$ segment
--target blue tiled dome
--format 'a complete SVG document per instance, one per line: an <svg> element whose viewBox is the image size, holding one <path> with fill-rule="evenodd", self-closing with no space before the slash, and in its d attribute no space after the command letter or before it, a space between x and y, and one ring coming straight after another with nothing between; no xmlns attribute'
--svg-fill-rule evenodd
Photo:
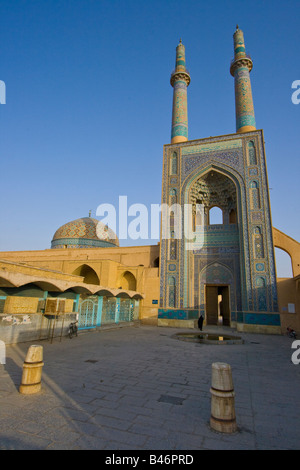
<svg viewBox="0 0 300 470"><path fill-rule="evenodd" d="M85 248L106 247L119 246L119 242L115 233L109 228L101 222L90 217L83 218L80 218L65 224L56 231L51 242L51 248Z"/></svg>

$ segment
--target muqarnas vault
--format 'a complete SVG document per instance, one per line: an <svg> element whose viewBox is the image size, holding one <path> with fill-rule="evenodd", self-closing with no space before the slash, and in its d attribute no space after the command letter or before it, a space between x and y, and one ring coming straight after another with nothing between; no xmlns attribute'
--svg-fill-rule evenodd
<svg viewBox="0 0 300 470"><path fill-rule="evenodd" d="M188 141L187 88L190 82L190 76L185 63L185 49L181 39L176 49L175 69L171 76L171 84L173 88L173 105L171 143L164 146L163 167L162 204L177 204L183 210L170 212L168 217L162 219L162 231L169 235L161 238L160 259L160 306L158 314L158 325L189 326L202 314L206 325L221 324L236 327L241 331L258 331L260 326L269 327L270 331L278 332L280 328L280 316L278 311L277 290L269 194L263 131L256 128L250 78L250 74L253 64L251 58L246 54L243 33L237 26L234 36L234 58L229 69L235 84L236 130L235 134ZM183 233L184 224L188 223L192 228L193 238L175 236L179 221ZM222 222L217 224L211 223L211 212L216 206L222 214ZM184 209L186 204L191 208L187 222Z"/></svg>

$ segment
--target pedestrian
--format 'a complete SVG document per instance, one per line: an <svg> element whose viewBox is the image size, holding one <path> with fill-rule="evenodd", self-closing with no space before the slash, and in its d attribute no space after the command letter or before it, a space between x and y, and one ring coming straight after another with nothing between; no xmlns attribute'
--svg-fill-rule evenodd
<svg viewBox="0 0 300 470"><path fill-rule="evenodd" d="M202 314L201 314L198 320L198 327L200 330L201 332L202 330L203 322L203 318Z"/></svg>

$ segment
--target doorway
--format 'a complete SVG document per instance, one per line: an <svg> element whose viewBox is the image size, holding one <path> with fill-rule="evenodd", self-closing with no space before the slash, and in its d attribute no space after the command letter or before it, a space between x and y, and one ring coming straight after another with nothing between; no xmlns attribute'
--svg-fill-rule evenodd
<svg viewBox="0 0 300 470"><path fill-rule="evenodd" d="M229 293L229 286L215 285L206 285L206 325L219 325L230 326L230 316Z"/></svg>
<svg viewBox="0 0 300 470"><path fill-rule="evenodd" d="M89 296L84 299L80 299L79 309L78 328L81 329L96 328L97 324L97 316L98 300L98 296Z"/></svg>

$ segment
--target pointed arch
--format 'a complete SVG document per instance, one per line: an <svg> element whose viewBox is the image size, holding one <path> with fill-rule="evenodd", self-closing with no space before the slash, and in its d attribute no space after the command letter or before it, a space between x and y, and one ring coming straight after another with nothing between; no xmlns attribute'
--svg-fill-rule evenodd
<svg viewBox="0 0 300 470"><path fill-rule="evenodd" d="M218 262L213 262L205 266L201 271L201 281L206 282L213 283L211 284L218 283L229 283L233 281L233 274L230 268L221 262L217 261Z"/></svg>
<svg viewBox="0 0 300 470"><path fill-rule="evenodd" d="M120 277L119 288L122 289L127 290L136 291L137 282L135 277L130 271L126 271L122 273Z"/></svg>
<svg viewBox="0 0 300 470"><path fill-rule="evenodd" d="M300 243L274 227L272 229L273 235L273 239L274 247L282 250L286 252L290 256L292 264L292 276L294 277L300 274Z"/></svg>
<svg viewBox="0 0 300 470"><path fill-rule="evenodd" d="M277 278L292 278L293 276L292 262L292 258L290 254L285 250L281 248L275 246L275 250L276 268Z"/></svg>
<svg viewBox="0 0 300 470"><path fill-rule="evenodd" d="M223 212L223 224L229 224L229 210L235 209L237 217L242 213L243 198L245 197L245 185L240 173L233 169L228 170L226 166L219 162L212 161L209 165L205 164L202 166L195 169L193 173L187 176L182 185L182 192L184 195L184 203L200 204L200 206L204 207L204 220L201 222L208 226L208 211L215 206L219 207ZM211 176L218 177L224 177L224 182L225 179L229 180L228 184L234 199L230 197L225 201L222 199L217 200L215 196L219 191L211 191L211 198L209 202L209 195L205 189L198 194L195 193L195 185L197 185L197 181L205 180Z"/></svg>
<svg viewBox="0 0 300 470"><path fill-rule="evenodd" d="M244 250L247 252L249 248L248 233L245 225L243 224L242 215L247 210L246 201L247 189L243 178L236 164L236 168L230 167L223 162L211 159L209 162L205 161L198 166L195 166L192 172L187 173L182 185L181 190L182 195L181 199L184 204L189 204L193 199L197 203L203 204L207 195L204 186L202 191L204 196L201 200L199 192L195 191L195 184L202 179L206 180L209 174L213 172L212 178L220 174L232 182L232 185L228 185L232 190L225 205L221 204L216 204L223 207L223 224L226 231L229 224L229 211L234 208L236 212L236 223L227 230L236 231L239 237L235 239L240 248L240 255L243 256ZM205 311L205 296L204 287L206 280L201 281L202 276L206 274L204 271L200 273L201 269L195 274L197 281L194 287L188 282L190 269L194 269L189 250L185 250L184 239L182 239L180 247L183 253L180 262L180 267L184 272L183 282L180 285L180 295L183 299L182 305L185 307L192 304L199 305L200 310ZM224 276L220 277L213 277L212 284L219 284L215 279L220 279L220 284L226 285L230 285L230 307L232 312L236 312L237 308L248 308L248 298L243 298L238 294L237 296L233 295L233 289L235 289L234 279L235 273L226 275L224 270ZM238 273L239 277L239 283L246 278L251 271L250 259L246 258L241 272ZM204 207L204 233L206 241L210 235L210 230L206 230L208 215L208 207ZM224 282L224 277L228 277L228 282Z"/></svg>
<svg viewBox="0 0 300 470"><path fill-rule="evenodd" d="M80 276L84 278L83 282L87 284L99 285L100 281L98 276L95 270L90 266L86 264L83 264L76 268L72 273L74 275Z"/></svg>

